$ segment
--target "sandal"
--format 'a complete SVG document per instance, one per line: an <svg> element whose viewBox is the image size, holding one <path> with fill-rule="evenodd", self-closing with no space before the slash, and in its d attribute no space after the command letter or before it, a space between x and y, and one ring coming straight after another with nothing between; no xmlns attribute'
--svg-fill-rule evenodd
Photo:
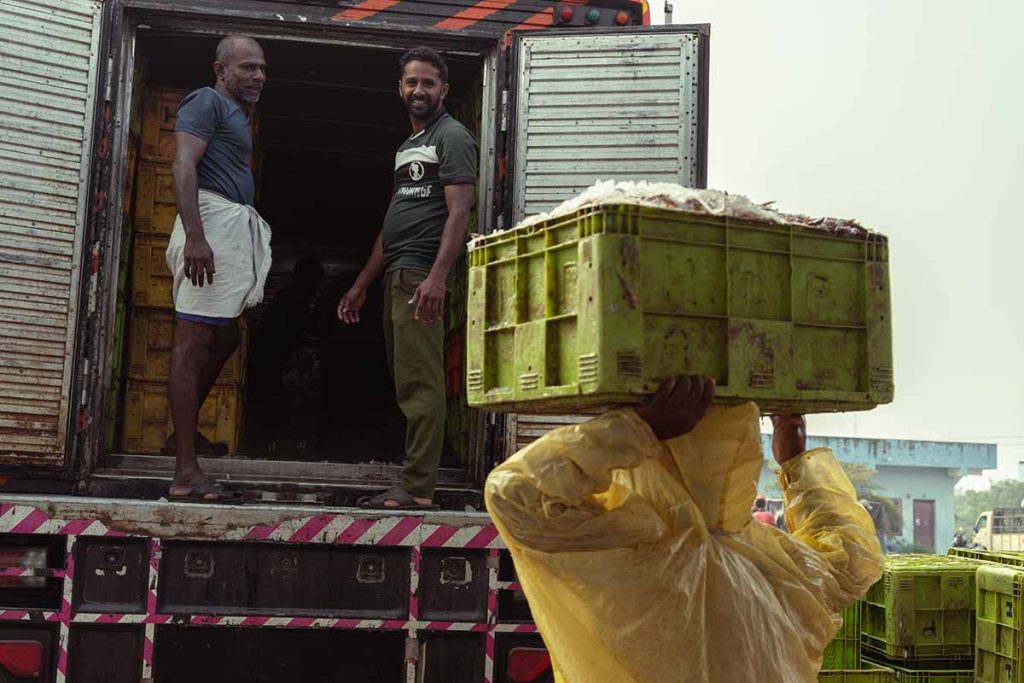
<svg viewBox="0 0 1024 683"><path fill-rule="evenodd" d="M413 496L398 485L386 491L374 496L365 496L357 499L357 505L362 508L367 509L390 510L439 510L439 504L421 504L416 501ZM387 505L387 501L393 501L398 505Z"/></svg>
<svg viewBox="0 0 1024 683"><path fill-rule="evenodd" d="M208 440L201 432L197 431L195 439L196 451L196 456L213 457L225 457L228 453L229 449L227 444L219 442L215 443ZM167 456L172 457L176 456L177 448L173 432L167 439L160 452L161 456Z"/></svg>
<svg viewBox="0 0 1024 683"><path fill-rule="evenodd" d="M234 505L245 503L248 499L242 492L226 489L223 485L212 478L208 478L194 486L186 495L168 495L169 501L178 502ZM209 497L212 493L217 495L213 498Z"/></svg>

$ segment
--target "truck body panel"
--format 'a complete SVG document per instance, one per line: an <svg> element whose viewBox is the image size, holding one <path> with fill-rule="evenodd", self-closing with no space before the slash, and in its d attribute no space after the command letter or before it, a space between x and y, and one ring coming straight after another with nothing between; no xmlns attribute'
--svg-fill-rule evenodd
<svg viewBox="0 0 1024 683"><path fill-rule="evenodd" d="M656 124L662 151L657 179L703 184L706 162L707 26L645 29L646 3L594 0L590 2L272 2L261 0L107 0L14 0L38 43L50 26L77 30L60 54L76 58L74 111L59 110L67 130L45 146L43 136L18 139L15 133L63 98L71 74L55 71L36 101L0 110L0 164L21 163L30 142L61 163L28 164L28 184L0 191L0 260L25 277L0 310L0 396L0 475L0 635L43 653L33 680L182 680L276 680L302 670L302 681L318 681L344 670L360 680L506 682L510 668L544 664L542 645L501 539L483 512L480 490L487 472L517 446L568 420L472 413L460 416L469 454L440 471L439 501L451 511L428 513L369 512L349 507L357 496L394 480L400 467L380 460L307 462L294 459L202 459L205 472L258 492L265 504L232 508L161 501L173 471L173 458L107 448L106 414L116 385L114 371L119 299L118 274L133 248L121 226L131 203L132 119L146 93L135 68L149 55L166 82L166 64L199 66L188 45L206 46L228 31L247 31L292 60L293 82L304 55L366 57L366 66L425 42L447 53L473 90L460 101L480 136L479 230L486 232L510 225L522 211L551 207L598 177L625 175L643 154L644 128ZM589 139L571 138L572 109L551 101L563 87L573 101L592 73L606 70L615 94L576 111ZM536 77L529 62L536 57L567 60L580 48L591 52L589 63L549 65L547 77ZM619 108L622 100L653 82L671 101ZM453 402L464 398L457 334L449 333ZM32 184L59 182L61 221L55 221ZM643 40L626 36L639 30L674 53L680 76L664 53L646 65ZM604 160L595 141L618 134L618 150ZM0 76L0 86L27 87L36 74ZM572 144L547 145L538 158L532 141L546 135ZM342 86L339 75L317 74L325 91ZM530 175L526 165L550 166L551 176ZM302 655L302 642L314 643L322 658ZM618 11L627 11L631 27L613 26ZM376 89L362 88L357 104L377 98ZM5 58L25 36L0 44ZM588 28L589 10L599 9L600 21ZM386 121L357 121L366 130ZM597 163L594 176L578 160ZM48 286L45 302L33 291ZM40 341L42 355L24 340ZM274 126L261 119L261 135ZM522 42L528 28L537 40Z"/></svg>

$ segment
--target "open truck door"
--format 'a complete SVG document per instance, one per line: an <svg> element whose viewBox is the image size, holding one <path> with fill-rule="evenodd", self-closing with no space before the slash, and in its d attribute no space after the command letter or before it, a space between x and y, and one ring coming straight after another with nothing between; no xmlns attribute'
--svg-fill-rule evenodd
<svg viewBox="0 0 1024 683"><path fill-rule="evenodd" d="M77 325L81 306L80 281L93 141L102 4L97 0L4 0L0 30L0 191L0 467L23 465L53 468L65 465L69 429L77 404L72 394Z"/></svg>
<svg viewBox="0 0 1024 683"><path fill-rule="evenodd" d="M510 90L513 94L507 144L512 191L503 217L506 225L515 225L528 216L548 211L601 180L669 182L700 188L706 187L709 25L684 25L665 27L627 27L589 30L513 32ZM587 416L510 414L505 423L506 458L550 429L584 420Z"/></svg>

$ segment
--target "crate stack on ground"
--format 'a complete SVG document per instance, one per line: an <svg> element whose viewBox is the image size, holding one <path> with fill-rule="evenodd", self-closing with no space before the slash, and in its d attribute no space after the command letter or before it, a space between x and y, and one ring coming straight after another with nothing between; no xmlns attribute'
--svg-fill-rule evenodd
<svg viewBox="0 0 1024 683"><path fill-rule="evenodd" d="M131 284L126 328L127 335L122 423L123 447L126 452L148 454L159 453L173 430L168 398L168 382L174 326L172 277L167 267L165 254L176 216L171 166L175 153L174 130L177 106L187 91L149 88L142 98L137 170L134 175L134 195L131 202L132 218ZM210 442L226 444L229 453L236 453L242 419L242 405L247 331L243 320L241 347L227 362L207 400L200 409L199 430Z"/></svg>
<svg viewBox="0 0 1024 683"><path fill-rule="evenodd" d="M841 614L843 625L823 654L822 669L818 676L820 683L894 683L894 671L887 667L863 663L861 655L861 605L859 601L846 608Z"/></svg>
<svg viewBox="0 0 1024 683"><path fill-rule="evenodd" d="M887 557L883 578L869 590L862 603L861 624L863 660L893 668L896 682L933 683L967 683L974 680L976 602L976 575L982 564L972 559L929 555L892 555Z"/></svg>
<svg viewBox="0 0 1024 683"><path fill-rule="evenodd" d="M1021 595L1024 584L1024 553L1007 551L997 552L968 549L952 549L949 555L981 562L977 575L977 615L975 679L976 683L1024 683L1024 614Z"/></svg>

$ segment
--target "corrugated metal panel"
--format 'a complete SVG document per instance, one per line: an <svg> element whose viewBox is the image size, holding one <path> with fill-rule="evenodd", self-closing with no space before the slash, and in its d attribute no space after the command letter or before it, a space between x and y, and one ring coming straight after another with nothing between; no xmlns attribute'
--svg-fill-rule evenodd
<svg viewBox="0 0 1024 683"><path fill-rule="evenodd" d="M521 37L516 133L514 222L550 209L600 180L643 180L679 183L688 186L698 185L698 35L690 30L675 32L639 32L617 35L532 35ZM566 415L556 416L518 414L510 417L507 441L510 453L522 448L552 429L584 421L591 416Z"/></svg>
<svg viewBox="0 0 1024 683"><path fill-rule="evenodd" d="M101 3L93 0L4 0L0 18L0 463L61 464L69 415L69 395L87 182L89 173Z"/></svg>
<svg viewBox="0 0 1024 683"><path fill-rule="evenodd" d="M529 445L549 431L565 426L580 423L590 419L592 415L559 415L555 416L541 415L516 414L511 417L511 435L514 446L513 453Z"/></svg>
<svg viewBox="0 0 1024 683"><path fill-rule="evenodd" d="M694 187L698 179L698 35L691 31L649 32L593 35L533 35L521 37L516 133L514 221L548 210L601 179L666 181Z"/></svg>

